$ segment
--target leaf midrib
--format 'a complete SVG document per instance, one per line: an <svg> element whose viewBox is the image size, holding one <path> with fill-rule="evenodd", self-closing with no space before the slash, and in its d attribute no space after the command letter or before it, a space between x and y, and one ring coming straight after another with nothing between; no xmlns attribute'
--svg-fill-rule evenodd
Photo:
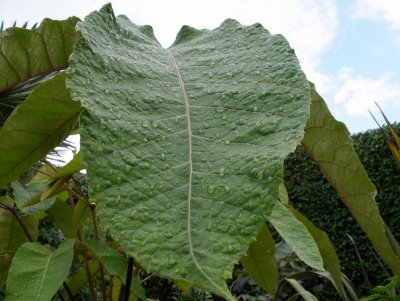
<svg viewBox="0 0 400 301"><path fill-rule="evenodd" d="M189 152L188 156L189 168L188 199L187 200L188 204L188 208L187 215L188 215L187 222L187 228L189 247L190 255L195 265L200 272L219 290L224 291L218 284L214 282L212 278L205 272L198 262L194 254L192 242L191 229L191 209L192 187L193 164L192 155L192 134L190 114L190 106L184 83L178 66L176 62L175 58L172 52L168 48L167 50L169 57L177 76L184 100L185 112L188 136L188 146Z"/></svg>
<svg viewBox="0 0 400 301"><path fill-rule="evenodd" d="M51 253L48 258L46 264L43 275L42 280L39 287L37 295L35 300L37 301L40 296L40 294L41 294L44 282L44 280L46 277L46 275L49 265L51 259L54 254L52 253Z"/></svg>

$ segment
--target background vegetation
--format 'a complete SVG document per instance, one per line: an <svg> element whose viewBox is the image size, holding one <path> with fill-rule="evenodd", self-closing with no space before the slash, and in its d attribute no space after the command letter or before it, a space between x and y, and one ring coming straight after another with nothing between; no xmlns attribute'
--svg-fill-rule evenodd
<svg viewBox="0 0 400 301"><path fill-rule="evenodd" d="M363 274L362 268L364 267L372 288L385 280L388 276L382 268L381 264L372 248L371 244L335 191L325 178L315 163L305 152L301 145L293 154L288 157L285 163L285 181L290 200L296 208L318 227L326 232L332 241L341 262L343 272L348 276L362 296L369 292L369 285ZM399 229L400 221L400 185L400 173L393 157L379 129L375 129L353 135L354 146L370 178L377 188L378 194L376 199L382 216L398 241L400 233L395 229ZM354 246L347 234L351 235L355 242L363 263L361 265ZM394 127L398 133L400 126L397 122Z"/></svg>

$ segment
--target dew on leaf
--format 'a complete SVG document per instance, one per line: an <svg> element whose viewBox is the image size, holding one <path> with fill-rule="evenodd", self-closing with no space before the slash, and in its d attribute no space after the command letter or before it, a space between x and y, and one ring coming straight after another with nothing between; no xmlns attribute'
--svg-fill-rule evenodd
<svg viewBox="0 0 400 301"><path fill-rule="evenodd" d="M166 160L166 155L163 153L161 153L160 158L163 162L164 161Z"/></svg>
<svg viewBox="0 0 400 301"><path fill-rule="evenodd" d="M230 192L230 188L227 186L224 187L224 192L227 194L231 193Z"/></svg>
<svg viewBox="0 0 400 301"><path fill-rule="evenodd" d="M224 143L225 145L229 145L231 143L230 140L225 140Z"/></svg>
<svg viewBox="0 0 400 301"><path fill-rule="evenodd" d="M204 123L203 126L206 130L207 129L211 126L207 123Z"/></svg>
<svg viewBox="0 0 400 301"><path fill-rule="evenodd" d="M208 185L207 191L209 194L213 194L215 191L215 186L211 185L209 187Z"/></svg>
<svg viewBox="0 0 400 301"><path fill-rule="evenodd" d="M223 276L224 279L227 280L232 278L232 273L229 271L224 271L222 276Z"/></svg>
<svg viewBox="0 0 400 301"><path fill-rule="evenodd" d="M228 245L227 248L227 252L230 253L234 252L235 250L233 246L232 245Z"/></svg>
<svg viewBox="0 0 400 301"><path fill-rule="evenodd" d="M116 180L117 182L117 184L121 184L122 183L122 179L119 175Z"/></svg>
<svg viewBox="0 0 400 301"><path fill-rule="evenodd" d="M168 264L171 265L175 265L177 263L175 259L171 258L168 260Z"/></svg>
<svg viewBox="0 0 400 301"><path fill-rule="evenodd" d="M220 117L224 120L228 119L227 118L227 115L225 114L224 114Z"/></svg>

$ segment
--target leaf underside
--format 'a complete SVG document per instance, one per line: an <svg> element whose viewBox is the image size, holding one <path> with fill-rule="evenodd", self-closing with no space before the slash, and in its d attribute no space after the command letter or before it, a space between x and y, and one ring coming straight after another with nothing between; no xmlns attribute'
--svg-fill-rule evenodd
<svg viewBox="0 0 400 301"><path fill-rule="evenodd" d="M45 19L38 28L31 30L14 27L8 29L0 33L0 93L34 77L50 73L68 67L68 60L76 41L79 39L80 35L75 29L75 25L79 20L75 16L63 21L58 21Z"/></svg>
<svg viewBox="0 0 400 301"><path fill-rule="evenodd" d="M399 249L397 242L391 239L391 233L386 233L389 231L381 217L375 199L377 191L374 185L370 180L355 151L348 131L345 125L335 120L329 111L323 99L318 95L313 84L311 84L311 96L312 100L310 120L307 123L305 134L302 144L310 155L317 163L327 178L360 226L367 235L375 249L384 261L386 262L396 275L400 275L400 261L395 251Z"/></svg>
<svg viewBox="0 0 400 301"><path fill-rule="evenodd" d="M1 187L15 180L26 170L43 157L69 135L71 131L76 125L81 111L81 107L79 102L71 100L70 92L66 89L65 84L66 73L61 73L41 84L28 96L25 102L17 107L0 130L0 187Z"/></svg>
<svg viewBox="0 0 400 301"><path fill-rule="evenodd" d="M202 288L234 301L224 282L230 277L233 266L245 252L272 209L278 196L278 186L282 179L284 158L293 151L302 138L310 104L308 84L291 47L281 35L272 35L259 24L243 26L233 20L227 20L214 30L198 30L185 26L180 31L174 44L168 49L162 48L154 37L151 27L134 25L124 16L115 17L111 7L107 5L97 12L93 12L79 26L84 38L77 45L71 60L67 84L74 99L81 100L86 110L81 119L81 143L88 175L90 195L97 205L102 224L108 228L116 240L145 268L168 278Z"/></svg>

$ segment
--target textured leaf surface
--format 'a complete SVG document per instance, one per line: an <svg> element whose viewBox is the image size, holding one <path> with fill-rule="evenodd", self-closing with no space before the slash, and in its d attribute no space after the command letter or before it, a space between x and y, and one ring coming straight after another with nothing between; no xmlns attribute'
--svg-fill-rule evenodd
<svg viewBox="0 0 400 301"><path fill-rule="evenodd" d="M269 229L265 226L263 226L257 236L257 240L251 243L246 255L241 258L240 260L246 270L255 282L266 290L270 294L272 295L277 284L279 275L277 263L275 259L275 243Z"/></svg>
<svg viewBox="0 0 400 301"><path fill-rule="evenodd" d="M311 267L319 270L323 270L323 261L316 243L311 235L303 223L296 219L292 212L287 208L281 202L277 202L268 220L273 226L285 241L301 260Z"/></svg>
<svg viewBox="0 0 400 301"><path fill-rule="evenodd" d="M70 93L65 86L65 74L60 74L40 85L27 98L25 102L17 107L0 130L0 187L1 187L17 179L23 172L45 156L45 155L67 137L77 122L81 109L80 103L71 100Z"/></svg>
<svg viewBox="0 0 400 301"><path fill-rule="evenodd" d="M6 30L0 33L0 47L1 51L0 56L0 92L4 91L20 83L37 76L53 72L57 70L68 68L68 59L76 42L81 35L75 29L75 25L80 20L74 16L64 21L58 21L45 19L37 29L31 30L13 27Z"/></svg>
<svg viewBox="0 0 400 301"><path fill-rule="evenodd" d="M173 46L163 49L155 39L150 27L138 27L123 16L115 18L109 5L97 12L92 13L79 26L84 38L77 45L71 60L68 82L73 98L81 100L86 110L81 121L81 143L87 167L91 198L97 203L101 221L128 253L147 269L174 280L188 283L233 300L224 281L230 277L233 266L245 252L278 198L278 188L283 172L283 160L295 147L302 138L309 107L309 88L293 51L282 36L269 34L260 24L245 27L233 20L227 20L214 31L198 30L185 26L181 29Z"/></svg>
<svg viewBox="0 0 400 301"><path fill-rule="evenodd" d="M376 189L374 185L370 180L355 151L348 131L346 127L343 123L336 121L330 113L324 101L316 92L314 85L312 85L311 95L312 99L311 114L310 119L307 123L305 134L302 144L310 155L316 162L360 226L367 235L377 252L393 271L395 274L400 275L400 258L396 256L395 251L398 247L397 242L393 241L389 242L387 233L388 229L381 217L376 202L375 204ZM392 248L391 242L395 245Z"/></svg>
<svg viewBox="0 0 400 301"><path fill-rule="evenodd" d="M51 299L60 287L68 275L72 263L73 255L73 248L74 240L66 240L60 244L58 248L54 253L38 243L26 243L19 248L13 260L9 275L7 281L6 300L11 301L24 301L28 300L43 301L47 301Z"/></svg>
<svg viewBox="0 0 400 301"><path fill-rule="evenodd" d="M6 274L9 268L11 261L15 254L18 248L24 243L28 241L28 239L17 220L15 218L10 212L0 207L0 287L6 279ZM32 238L36 240L38 236L38 222L35 218L31 217L21 217ZM0 201L5 204L12 207L13 205L13 200L8 197L1 197Z"/></svg>

